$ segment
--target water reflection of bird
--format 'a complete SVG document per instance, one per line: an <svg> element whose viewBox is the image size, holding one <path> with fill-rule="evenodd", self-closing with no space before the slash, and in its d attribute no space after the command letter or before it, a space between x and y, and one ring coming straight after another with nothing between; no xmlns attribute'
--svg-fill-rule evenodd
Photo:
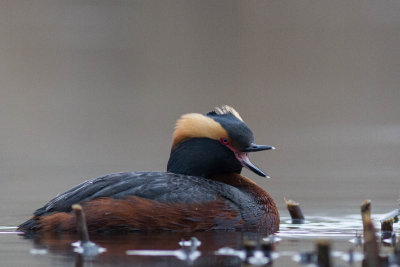
<svg viewBox="0 0 400 267"><path fill-rule="evenodd" d="M279 216L275 203L269 194L250 180L240 174L243 166L261 176L266 176L260 169L250 162L248 153L258 151L273 149L273 147L253 144L253 133L234 109L228 106L224 106L204 115L195 113L183 115L177 122L173 136L171 153L166 172L132 172L112 174L87 181L58 196L41 208L35 211L33 217L19 226L20 231L74 231L76 226L74 214L70 211L73 204L80 203L86 215L88 231L129 231L140 230L149 231L158 230L191 231L231 230L260 231L266 233L277 232L279 225Z"/></svg>

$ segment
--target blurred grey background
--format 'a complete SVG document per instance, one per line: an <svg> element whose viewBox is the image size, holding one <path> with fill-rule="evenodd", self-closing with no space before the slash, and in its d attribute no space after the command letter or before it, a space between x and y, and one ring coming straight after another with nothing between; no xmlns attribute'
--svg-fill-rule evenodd
<svg viewBox="0 0 400 267"><path fill-rule="evenodd" d="M87 179L114 172L148 170L165 170L175 121L182 113L195 112L204 113L219 105L228 104L234 106L254 132L257 143L277 146L277 150L254 154L251 159L273 178L266 181L247 171L243 172L269 191L284 213L284 196L301 202L307 214L330 214L357 213L363 198L372 198L375 212L384 212L396 207L400 189L400 1L126 1L0 1L0 208L2 225L16 225L54 196Z"/></svg>

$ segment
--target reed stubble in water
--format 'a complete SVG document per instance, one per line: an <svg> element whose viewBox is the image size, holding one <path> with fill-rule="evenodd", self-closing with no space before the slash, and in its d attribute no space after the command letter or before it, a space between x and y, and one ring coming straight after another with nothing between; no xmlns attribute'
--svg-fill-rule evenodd
<svg viewBox="0 0 400 267"><path fill-rule="evenodd" d="M285 203L292 219L292 223L295 224L301 224L305 222L305 218L300 207L299 203L294 201L294 200L289 199L289 200L285 198Z"/></svg>
<svg viewBox="0 0 400 267"><path fill-rule="evenodd" d="M332 266L331 262L330 251L330 242L327 240L319 240L316 242L317 256L317 266L322 267L328 267Z"/></svg>
<svg viewBox="0 0 400 267"><path fill-rule="evenodd" d="M373 222L371 218L371 200L365 200L361 206L361 213L363 225L364 243L364 259L362 265L364 267L376 267L381 266L385 259L381 259L379 255L379 250L378 241L376 235L376 231Z"/></svg>
<svg viewBox="0 0 400 267"><path fill-rule="evenodd" d="M78 204L74 204L73 206L72 204L72 209L74 210L76 219L77 230L80 237L80 239L82 243L87 242L89 242L89 236L86 223L85 215L82 209L82 206Z"/></svg>
<svg viewBox="0 0 400 267"><path fill-rule="evenodd" d="M393 228L394 218L392 218L385 220L381 221L381 235L382 239L384 239L392 237L393 233Z"/></svg>
<svg viewBox="0 0 400 267"><path fill-rule="evenodd" d="M257 246L257 244L256 242L252 240L244 239L243 242L243 248L245 251L246 255L246 259L253 256Z"/></svg>
<svg viewBox="0 0 400 267"><path fill-rule="evenodd" d="M72 244L75 246L74 251L78 253L77 262L76 266L83 266L83 261L88 260L92 260L102 253L106 251L106 249L97 245L89 240L89 234L87 229L87 225L84 212L82 206L78 204L73 204L72 208L75 214L76 221L77 231L80 237L80 241Z"/></svg>
<svg viewBox="0 0 400 267"><path fill-rule="evenodd" d="M375 232L375 228L373 223L371 219L366 218L365 221L363 218L364 236L364 248L365 258L363 262L363 266L373 267L378 266L380 266L379 249L377 240Z"/></svg>
<svg viewBox="0 0 400 267"><path fill-rule="evenodd" d="M369 200L364 200L364 201L361 206L361 213L363 225L364 225L364 222L368 222L366 221L371 220L371 201Z"/></svg>

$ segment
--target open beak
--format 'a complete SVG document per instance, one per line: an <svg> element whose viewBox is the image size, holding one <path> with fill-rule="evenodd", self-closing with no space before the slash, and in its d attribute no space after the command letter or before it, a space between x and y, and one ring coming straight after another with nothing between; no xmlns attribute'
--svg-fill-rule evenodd
<svg viewBox="0 0 400 267"><path fill-rule="evenodd" d="M264 177L269 178L271 178L264 173L264 172L251 162L248 156L248 152L253 152L267 150L273 150L276 148L272 146L258 145L253 143L248 147L246 148L239 152L240 151L235 152L236 157L242 165L252 171L258 175Z"/></svg>

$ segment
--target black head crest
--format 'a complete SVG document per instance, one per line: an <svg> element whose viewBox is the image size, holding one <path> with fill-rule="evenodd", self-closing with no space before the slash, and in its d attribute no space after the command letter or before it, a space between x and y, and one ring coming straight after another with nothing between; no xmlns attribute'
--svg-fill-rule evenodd
<svg viewBox="0 0 400 267"><path fill-rule="evenodd" d="M236 144L238 149L246 147L254 141L254 137L252 132L235 109L229 106L225 105L226 106L219 107L208 113L206 115L214 120L220 124L227 132L232 141Z"/></svg>
<svg viewBox="0 0 400 267"><path fill-rule="evenodd" d="M231 114L241 121L243 122L243 120L239 114L233 107L226 105L220 107L216 107L213 111L209 112L205 115L210 116L226 115Z"/></svg>

